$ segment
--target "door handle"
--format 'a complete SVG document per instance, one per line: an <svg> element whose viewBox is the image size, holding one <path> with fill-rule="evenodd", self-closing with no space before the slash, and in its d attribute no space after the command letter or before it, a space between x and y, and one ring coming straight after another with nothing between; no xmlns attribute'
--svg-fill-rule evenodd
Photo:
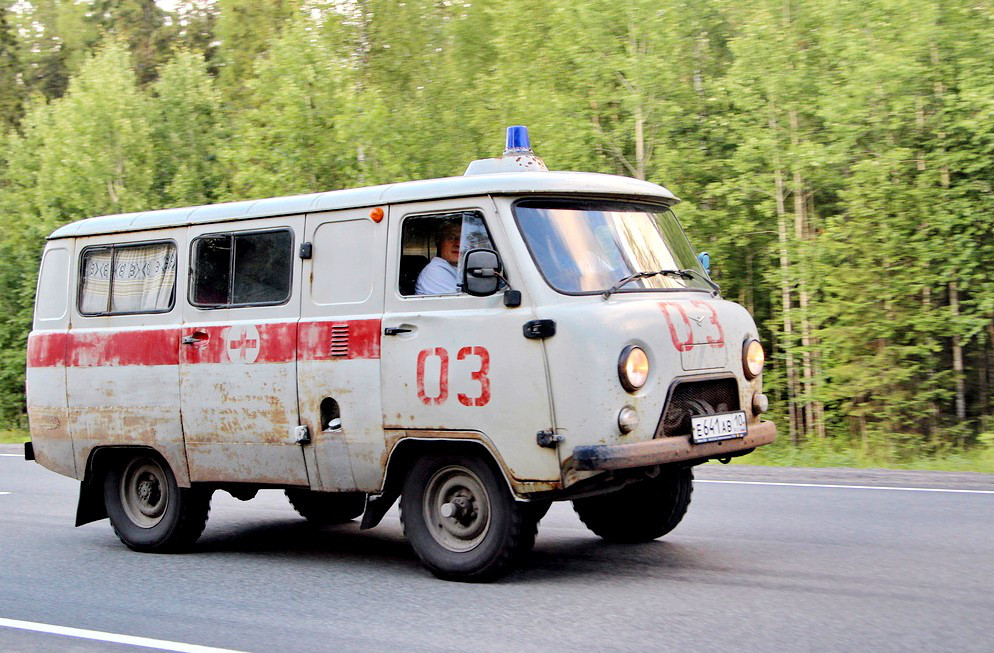
<svg viewBox="0 0 994 653"><path fill-rule="evenodd" d="M414 330L410 328L400 327L385 327L384 330L384 335L396 335L405 333L409 333Z"/></svg>
<svg viewBox="0 0 994 653"><path fill-rule="evenodd" d="M192 334L183 336L180 343L187 345L193 345L202 342L206 342L209 338L209 333L202 331L196 331Z"/></svg>

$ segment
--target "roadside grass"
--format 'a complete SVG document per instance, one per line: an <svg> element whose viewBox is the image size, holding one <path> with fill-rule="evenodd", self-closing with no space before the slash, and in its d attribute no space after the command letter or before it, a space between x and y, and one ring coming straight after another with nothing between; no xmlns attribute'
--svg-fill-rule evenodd
<svg viewBox="0 0 994 653"><path fill-rule="evenodd" d="M5 430L0 430L0 444L19 444L28 441L30 438L29 433L27 429L9 429Z"/></svg>
<svg viewBox="0 0 994 653"><path fill-rule="evenodd" d="M994 434L984 434L980 444L965 451L950 451L941 455L905 454L899 456L878 450L866 450L861 447L829 439L811 442L795 447L783 437L772 444L758 449L749 455L733 459L734 463L740 464L797 467L843 467L975 472L994 473Z"/></svg>

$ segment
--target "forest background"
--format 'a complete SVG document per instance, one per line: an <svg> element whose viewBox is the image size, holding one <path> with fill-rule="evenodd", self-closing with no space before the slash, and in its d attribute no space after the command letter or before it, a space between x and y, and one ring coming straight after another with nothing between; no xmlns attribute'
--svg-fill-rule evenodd
<svg viewBox="0 0 994 653"><path fill-rule="evenodd" d="M39 256L45 236L61 224L95 215L316 191L460 174L470 160L500 153L504 126L524 123L550 168L623 174L663 184L684 199L677 212L696 247L710 252L723 295L746 306L755 315L769 359L765 381L781 442L750 457L749 462L927 466L994 471L994 219L994 2L990 0L391 0L0 0L0 423L16 435L24 429L24 359Z"/></svg>

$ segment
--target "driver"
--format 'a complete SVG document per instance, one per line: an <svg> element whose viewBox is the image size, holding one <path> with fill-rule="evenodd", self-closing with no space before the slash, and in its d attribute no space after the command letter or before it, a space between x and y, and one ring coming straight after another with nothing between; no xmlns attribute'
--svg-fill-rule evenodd
<svg viewBox="0 0 994 653"><path fill-rule="evenodd" d="M436 234L436 255L425 267L418 276L415 287L416 294L423 295L451 294L457 292L457 268L460 254L461 220L449 220L442 223Z"/></svg>

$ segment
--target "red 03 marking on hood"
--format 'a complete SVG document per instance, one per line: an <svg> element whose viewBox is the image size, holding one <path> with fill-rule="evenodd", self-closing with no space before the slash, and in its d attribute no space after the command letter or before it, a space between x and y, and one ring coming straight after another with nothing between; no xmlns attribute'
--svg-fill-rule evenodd
<svg viewBox="0 0 994 653"><path fill-rule="evenodd" d="M676 350L682 352L689 351L698 345L706 345L716 348L723 348L725 344L723 329L717 313L712 305L706 302L698 300L687 302L659 302L660 309L665 317L672 342ZM700 308L706 311L700 315L689 315L685 307L688 303L692 308Z"/></svg>

